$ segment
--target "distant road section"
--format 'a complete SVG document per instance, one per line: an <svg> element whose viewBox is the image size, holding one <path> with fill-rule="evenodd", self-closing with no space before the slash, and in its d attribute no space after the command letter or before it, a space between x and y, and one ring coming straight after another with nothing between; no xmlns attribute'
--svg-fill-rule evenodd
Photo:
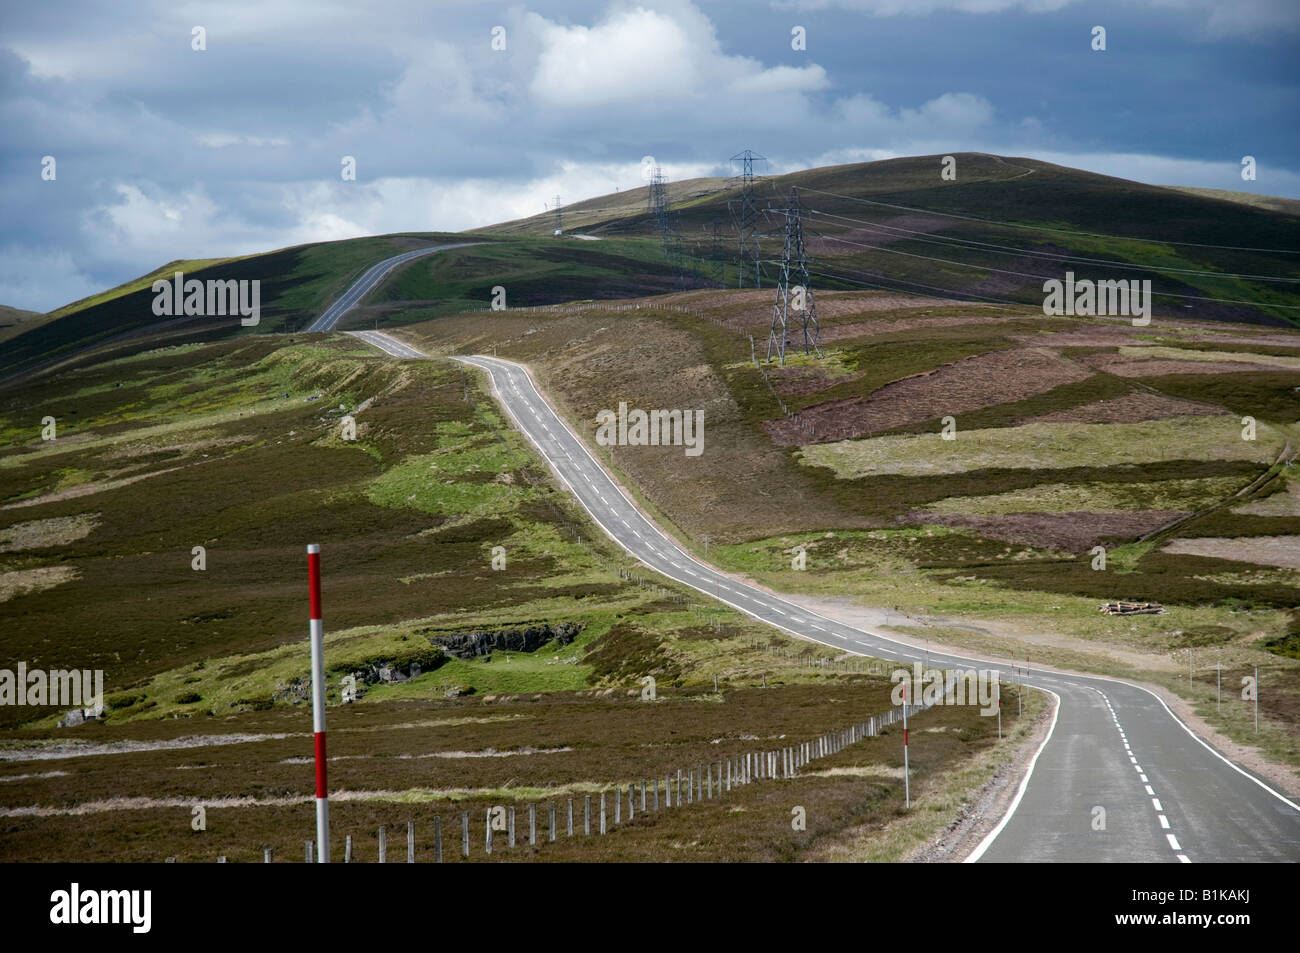
<svg viewBox="0 0 1300 953"><path fill-rule="evenodd" d="M427 359L427 355L384 333L371 330L343 332L358 338L376 348L393 357L401 359Z"/></svg>
<svg viewBox="0 0 1300 953"><path fill-rule="evenodd" d="M370 268L339 298L335 301L305 330L309 333L330 331L344 315L354 307L394 268L420 257L440 251L483 243L479 242L466 242L428 247L407 252L379 262Z"/></svg>

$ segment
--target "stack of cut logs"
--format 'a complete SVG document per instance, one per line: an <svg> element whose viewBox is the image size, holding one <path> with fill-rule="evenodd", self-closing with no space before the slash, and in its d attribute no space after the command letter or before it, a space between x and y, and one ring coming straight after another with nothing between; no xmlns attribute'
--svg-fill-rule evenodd
<svg viewBox="0 0 1300 953"><path fill-rule="evenodd" d="M1115 615L1148 614L1163 614L1167 610L1158 602L1134 602L1118 601L1104 604L1099 607L1099 611L1106 614Z"/></svg>

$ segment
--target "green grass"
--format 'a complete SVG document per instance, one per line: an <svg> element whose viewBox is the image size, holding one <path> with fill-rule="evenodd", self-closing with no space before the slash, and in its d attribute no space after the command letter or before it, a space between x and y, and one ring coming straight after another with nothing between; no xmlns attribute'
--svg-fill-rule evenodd
<svg viewBox="0 0 1300 953"><path fill-rule="evenodd" d="M247 257L188 263L194 268L185 275L198 280L256 280L261 282L261 321L256 327L242 328L237 317L215 317L183 322L153 315L153 293L150 288L154 274L169 274L186 263L174 263L116 289L64 308L60 316L8 341L0 360L0 376L20 372L55 359L68 358L86 348L104 345L123 334L159 334L179 328L188 329L187 339L256 335L278 330L301 330L371 264L407 250L448 239L438 233L410 233L299 246ZM130 353L149 346L147 336L137 343L120 345Z"/></svg>
<svg viewBox="0 0 1300 953"><path fill-rule="evenodd" d="M1226 498L1243 487L1243 481L1230 477L1206 477L1196 479L1122 483L1049 483L986 496L952 497L929 504L925 509L938 513L1002 514L1036 512L1061 512L1082 511L1103 512L1129 510L1197 510Z"/></svg>
<svg viewBox="0 0 1300 953"><path fill-rule="evenodd" d="M238 258L209 258L207 259L175 260L164 265L147 274L98 293L67 304L50 312L52 317L58 317L108 302L128 294L150 288L155 280L162 278L170 281L178 270L187 274L238 260Z"/></svg>
<svg viewBox="0 0 1300 953"><path fill-rule="evenodd" d="M943 441L939 434L887 437L805 446L799 455L807 465L827 468L843 479L884 474L908 476L940 475L993 467L1028 468L1045 470L1084 466L1132 466L1172 460L1239 460L1261 462L1271 459L1281 441L1268 425L1260 425L1256 442L1241 440L1241 423L1231 418L1184 417L1128 424L1099 424L1035 423L1012 428L963 431L959 419L956 439Z"/></svg>
<svg viewBox="0 0 1300 953"><path fill-rule="evenodd" d="M666 265L659 243L642 240L608 240L599 242L549 239L503 241L456 249L414 262L388 281L370 298L371 303L344 320L351 326L368 327L376 321L391 326L469 310L489 311L496 286L504 287L506 307L524 307L559 303L573 300L623 298L672 289L675 276Z"/></svg>
<svg viewBox="0 0 1300 953"><path fill-rule="evenodd" d="M1117 350L1122 355L1145 360L1183 360L1213 362L1235 362L1285 368L1291 370L1300 370L1300 357L1278 355L1237 350L1215 350L1152 346L1154 347L1122 347Z"/></svg>
<svg viewBox="0 0 1300 953"><path fill-rule="evenodd" d="M372 482L365 493L368 500L382 506L403 506L438 515L476 515L508 510L528 495L528 489L497 482L478 482L508 467L511 461L498 445L489 442L484 448L457 453L443 452L410 458L388 470ZM474 477L473 483L465 477Z"/></svg>

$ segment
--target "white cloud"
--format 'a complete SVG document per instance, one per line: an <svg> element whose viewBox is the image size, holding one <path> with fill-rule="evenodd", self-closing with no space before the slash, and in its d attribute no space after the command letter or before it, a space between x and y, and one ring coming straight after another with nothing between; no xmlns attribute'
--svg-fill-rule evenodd
<svg viewBox="0 0 1300 953"><path fill-rule="evenodd" d="M832 109L836 122L843 123L855 138L889 142L894 149L903 148L909 143L953 137L962 140L994 121L993 105L985 97L965 92L949 92L929 101L918 108L903 108L895 111L869 95L857 94L837 101ZM950 150L964 147L950 143L946 148Z"/></svg>
<svg viewBox="0 0 1300 953"><path fill-rule="evenodd" d="M918 110L906 109L901 110L902 125L909 129L932 129L936 127L948 130L966 130L978 128L992 122L994 112L992 104L983 96L961 92L949 92L927 102Z"/></svg>
<svg viewBox="0 0 1300 953"><path fill-rule="evenodd" d="M587 107L667 98L678 100L712 96L720 90L753 94L803 93L826 88L826 74L821 66L765 68L755 59L727 54L722 50L711 22L690 3L673 3L669 12L639 6L615 8L594 26L564 26L531 12L526 21L542 47L530 86L531 96L541 104L568 107Z"/></svg>

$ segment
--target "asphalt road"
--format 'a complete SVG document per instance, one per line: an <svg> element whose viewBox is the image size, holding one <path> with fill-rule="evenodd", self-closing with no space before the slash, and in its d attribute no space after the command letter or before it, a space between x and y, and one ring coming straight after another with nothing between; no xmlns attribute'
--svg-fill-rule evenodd
<svg viewBox="0 0 1300 953"><path fill-rule="evenodd" d="M1051 732L1038 751L1009 811L967 860L1014 862L1219 862L1300 860L1300 806L1225 758L1195 736L1152 691L1104 677L1048 672L1018 672L1006 663L931 651L924 656L929 666L996 671L1004 682L1022 680L1055 696L1058 702ZM524 367L495 357L456 358L487 371L496 398L596 523L621 546L652 569L791 634L845 651L910 663L922 660L922 651L872 629L888 623L889 613L879 609L859 628L829 619L787 598L739 582L684 551L633 504L588 449L544 399ZM367 332L366 340L393 355L412 359L420 352L380 332ZM689 479L691 459L683 455L682 479ZM1099 809L1104 809L1104 829L1098 829Z"/></svg>
<svg viewBox="0 0 1300 953"><path fill-rule="evenodd" d="M401 359L424 359L428 357L418 350L384 333L371 330L343 332L358 338L389 355Z"/></svg>
<svg viewBox="0 0 1300 953"><path fill-rule="evenodd" d="M475 241L434 246L404 253L384 260L372 266L338 299L331 304L311 325L306 328L306 332L326 332L332 330L340 319L355 306L394 268L420 257L439 251L481 243Z"/></svg>

